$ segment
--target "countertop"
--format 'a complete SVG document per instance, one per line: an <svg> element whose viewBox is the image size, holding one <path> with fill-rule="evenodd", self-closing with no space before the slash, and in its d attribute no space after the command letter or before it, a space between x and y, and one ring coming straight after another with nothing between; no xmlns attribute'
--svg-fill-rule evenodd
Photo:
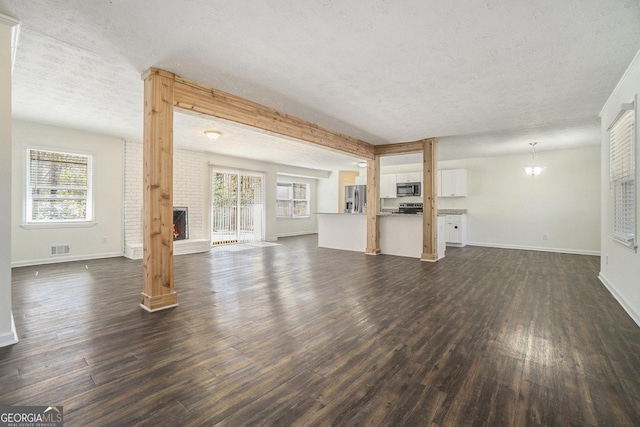
<svg viewBox="0 0 640 427"><path fill-rule="evenodd" d="M467 214L467 209L439 209L437 214L438 216L453 215L460 215ZM380 216L387 216L391 215L396 216L422 216L422 213L410 214L404 214L396 212L382 212L377 214Z"/></svg>
<svg viewBox="0 0 640 427"><path fill-rule="evenodd" d="M451 215L460 215L467 214L467 209L438 209L438 216ZM395 212L379 212L376 216L406 216L411 217L420 216L424 215L422 213L410 214L406 214ZM314 214L329 215L366 215L366 213L353 213L331 212L317 212Z"/></svg>
<svg viewBox="0 0 640 427"><path fill-rule="evenodd" d="M350 215L348 216L357 215L366 215L366 213L353 213L335 212L316 212L313 214L320 215Z"/></svg>
<svg viewBox="0 0 640 427"><path fill-rule="evenodd" d="M460 215L467 214L467 209L439 209L438 212L439 215Z"/></svg>

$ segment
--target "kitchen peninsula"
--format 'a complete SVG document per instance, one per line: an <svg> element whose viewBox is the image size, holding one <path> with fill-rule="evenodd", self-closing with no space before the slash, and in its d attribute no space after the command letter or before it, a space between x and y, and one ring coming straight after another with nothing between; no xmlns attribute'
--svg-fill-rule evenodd
<svg viewBox="0 0 640 427"><path fill-rule="evenodd" d="M379 213L378 216L380 224L380 244L381 254L411 257L420 259L422 251L422 214ZM367 221L366 214L332 213L317 213L318 221L318 247L364 252L366 247L366 235ZM445 215L438 215L438 243L437 247L438 259L444 258L445 252Z"/></svg>

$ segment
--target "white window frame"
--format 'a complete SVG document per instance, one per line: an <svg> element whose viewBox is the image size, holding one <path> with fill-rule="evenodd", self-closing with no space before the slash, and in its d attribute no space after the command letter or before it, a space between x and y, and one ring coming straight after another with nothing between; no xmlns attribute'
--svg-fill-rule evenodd
<svg viewBox="0 0 640 427"><path fill-rule="evenodd" d="M280 198L276 197L277 202L290 202L290 215L280 215L276 212L277 219L307 218L310 217L311 201L310 193L311 187L309 183L302 182L296 181L289 181L279 180L277 182L277 186L287 186L291 187L291 192L290 190L291 197L287 198ZM306 188L305 195L306 193L306 199L295 199L294 196L295 193L293 189L294 185L304 185ZM297 215L295 213L295 209L294 209L296 201L302 201L306 202L307 209L305 213ZM276 191L276 196L278 193Z"/></svg>
<svg viewBox="0 0 640 427"><path fill-rule="evenodd" d="M95 225L94 218L94 188L93 166L94 156L90 153L72 150L38 146L27 146L25 152L25 184L23 193L24 197L24 214L22 228L56 228L79 227L90 227ZM86 198L86 213L84 219L54 219L35 220L32 218L33 212L33 207L31 175L31 151L38 151L68 155L87 157L87 175Z"/></svg>
<svg viewBox="0 0 640 427"><path fill-rule="evenodd" d="M637 127L637 97L632 104L623 104L620 112L609 127L609 156L610 178L610 190L612 198L612 217L610 238L624 246L637 250L637 169L636 165Z"/></svg>

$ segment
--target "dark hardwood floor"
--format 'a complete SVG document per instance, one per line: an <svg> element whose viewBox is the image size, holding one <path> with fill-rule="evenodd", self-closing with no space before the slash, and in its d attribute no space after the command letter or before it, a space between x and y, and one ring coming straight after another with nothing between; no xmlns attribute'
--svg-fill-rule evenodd
<svg viewBox="0 0 640 427"><path fill-rule="evenodd" d="M598 280L598 257L473 247L448 248L444 259L434 264L393 256L375 256L318 248L316 235L281 239L278 245L259 247L220 247L209 253L175 257L175 279L180 307L149 315L138 306L142 283L142 262L118 258L13 269L13 307L20 343L0 350L0 403L11 405L64 405L66 426L191 425L249 425L528 426L640 426L640 330Z"/></svg>

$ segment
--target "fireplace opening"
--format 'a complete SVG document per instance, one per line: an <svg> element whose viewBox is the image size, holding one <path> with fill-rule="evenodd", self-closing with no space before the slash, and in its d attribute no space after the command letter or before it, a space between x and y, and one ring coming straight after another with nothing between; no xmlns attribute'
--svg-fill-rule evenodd
<svg viewBox="0 0 640 427"><path fill-rule="evenodd" d="M187 216L188 208L186 207L173 207L173 240L183 240L188 239L188 214Z"/></svg>

